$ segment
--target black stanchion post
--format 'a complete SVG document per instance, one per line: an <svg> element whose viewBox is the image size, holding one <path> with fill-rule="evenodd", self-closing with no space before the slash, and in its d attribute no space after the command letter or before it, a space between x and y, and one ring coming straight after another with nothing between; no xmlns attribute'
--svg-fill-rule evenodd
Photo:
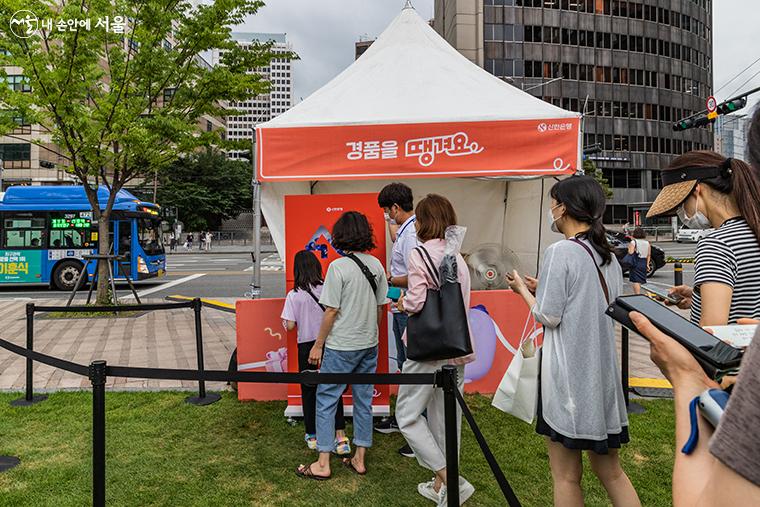
<svg viewBox="0 0 760 507"><path fill-rule="evenodd" d="M102 507L106 506L106 440L105 400L106 366L106 361L93 361L89 367L89 377L91 381L93 390L92 397L93 402L92 411L92 438L93 448L92 469L93 491L93 507Z"/></svg>
<svg viewBox="0 0 760 507"><path fill-rule="evenodd" d="M196 351L198 367L198 371L202 373L204 369L203 340L202 335L202 324L201 315L202 303L199 298L194 298L192 307L194 312L196 341ZM201 379L199 382L199 391L198 396L193 396L186 398L186 402L196 405L205 406L219 401L222 397L217 393L206 394L205 381Z"/></svg>
<svg viewBox="0 0 760 507"><path fill-rule="evenodd" d="M677 286L683 285L683 267L682 263L678 262L674 264L674 285Z"/></svg>
<svg viewBox="0 0 760 507"><path fill-rule="evenodd" d="M455 394L457 387L457 368L451 365L447 365L442 368L441 375L442 379L441 384L444 394L445 449L446 455L447 497L447 503L449 507L460 505L459 498L459 471L458 456L459 450L457 416L457 404Z"/></svg>
<svg viewBox="0 0 760 507"><path fill-rule="evenodd" d="M634 413L636 414L645 412L644 407L639 404L634 402L630 402L629 395L630 388L629 383L629 331L626 327L622 327L621 338L621 367L622 385L625 403L628 414Z"/></svg>
<svg viewBox="0 0 760 507"><path fill-rule="evenodd" d="M29 406L47 399L47 395L39 395L35 396L33 393L33 368L34 364L32 358L26 358L26 388L25 397L11 401L11 406ZM26 306L26 344L27 350L33 350L34 321L35 303L28 303Z"/></svg>

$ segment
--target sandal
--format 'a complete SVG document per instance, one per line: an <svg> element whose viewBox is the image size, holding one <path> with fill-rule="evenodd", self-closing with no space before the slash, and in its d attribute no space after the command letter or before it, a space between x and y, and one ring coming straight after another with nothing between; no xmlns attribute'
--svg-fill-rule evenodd
<svg viewBox="0 0 760 507"><path fill-rule="evenodd" d="M335 447L333 453L339 456L350 456L351 452L350 440L346 437L341 438L335 441Z"/></svg>
<svg viewBox="0 0 760 507"><path fill-rule="evenodd" d="M342 459L342 462L344 466L356 474L362 476L366 475L367 471L366 472L366 468L364 472L359 472L355 467L353 463L351 457Z"/></svg>
<svg viewBox="0 0 760 507"><path fill-rule="evenodd" d="M304 439L308 448L311 450L316 450L317 448L317 440L316 435L312 434L305 434Z"/></svg>
<svg viewBox="0 0 760 507"><path fill-rule="evenodd" d="M319 476L314 474L311 468L312 464L308 465L300 465L296 468L295 473L300 477L313 480L320 481L324 481L329 480L332 476Z"/></svg>

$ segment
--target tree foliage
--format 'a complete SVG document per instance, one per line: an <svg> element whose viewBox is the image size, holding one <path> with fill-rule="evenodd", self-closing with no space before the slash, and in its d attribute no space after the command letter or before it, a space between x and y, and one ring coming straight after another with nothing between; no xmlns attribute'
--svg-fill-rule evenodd
<svg viewBox="0 0 760 507"><path fill-rule="evenodd" d="M75 3L56 0L0 0L0 26L5 32L0 39L0 78L7 78L7 66L26 77L30 88L0 86L0 135L18 126L15 119L22 117L29 123L43 125L37 132L46 130L67 161L67 168L84 186L96 219L100 222L100 251L108 251L107 226L116 192L128 182L142 178L164 168L183 154L220 143L222 130L206 131L202 121L205 116L222 117L232 112L226 109L228 101L242 101L268 91L268 83L259 75L246 73L250 69L267 66L274 55L269 44L255 44L247 51L230 38L231 28L256 12L264 3L259 0L217 0L194 9L186 0L81 0ZM53 20L52 29L41 27L27 38L18 37L8 30L15 12L26 9L40 20ZM73 30L57 30L56 21L88 19L91 23L89 29L79 25ZM200 58L213 50L221 51L221 65L210 67ZM112 191L108 203L97 203L97 185L105 185ZM113 24L117 17L127 20L123 33L116 33ZM98 289L99 300L106 297L105 271ZM110 19L111 30L96 26L97 19ZM41 145L49 141L41 134L31 141Z"/></svg>
<svg viewBox="0 0 760 507"><path fill-rule="evenodd" d="M158 201L164 207L176 207L178 217L187 231L217 230L224 219L233 218L243 209L251 208L252 194L251 185L252 169L250 163L226 159L224 154L216 152L206 152L176 160L167 170L159 173Z"/></svg>
<svg viewBox="0 0 760 507"><path fill-rule="evenodd" d="M603 189L607 199L611 199L613 197L613 193L609 185L608 180L604 176L602 170L598 168L594 161L589 159L583 160L583 168L585 174L591 176L599 182Z"/></svg>

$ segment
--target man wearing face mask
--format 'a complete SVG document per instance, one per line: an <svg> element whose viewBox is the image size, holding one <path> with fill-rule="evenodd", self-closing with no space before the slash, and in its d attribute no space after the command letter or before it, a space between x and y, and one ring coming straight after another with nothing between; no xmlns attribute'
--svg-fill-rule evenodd
<svg viewBox="0 0 760 507"><path fill-rule="evenodd" d="M418 246L416 234L413 195L411 188L404 184L396 182L385 186L378 195L378 205L383 208L393 244L388 277L389 286L398 287L404 290L407 286L407 265L410 253ZM408 315L395 309L395 305L390 305L393 313L393 329L396 347L396 361L400 371L406 358L405 347L402 339L407 323ZM382 433L388 433L400 431L394 416L380 422L375 426L376 430ZM399 453L407 457L414 457L410 447L406 445L400 449Z"/></svg>
<svg viewBox="0 0 760 507"><path fill-rule="evenodd" d="M673 288L671 292L684 297L678 305L681 309L691 309L691 321L702 326L734 324L740 318L760 318L760 254L760 176L757 170L739 160L725 158L717 153L706 151L693 151L676 158L661 174L663 187L646 217L677 215L687 227L695 229L717 229L697 243L694 287L682 286Z"/></svg>

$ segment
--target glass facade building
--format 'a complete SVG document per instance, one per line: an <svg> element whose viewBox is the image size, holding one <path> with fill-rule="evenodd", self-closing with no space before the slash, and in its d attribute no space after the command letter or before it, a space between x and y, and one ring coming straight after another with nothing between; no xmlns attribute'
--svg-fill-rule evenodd
<svg viewBox="0 0 760 507"><path fill-rule="evenodd" d="M584 113L584 146L599 144L602 151L591 156L607 177L614 193L605 217L605 223L633 222L627 204L652 201L660 187L658 171L677 155L693 149L713 149L713 134L705 128L676 132L672 130L672 122L705 108L706 99L712 92L712 0L437 0L434 27L466 56L497 76L533 95L563 108Z"/></svg>

